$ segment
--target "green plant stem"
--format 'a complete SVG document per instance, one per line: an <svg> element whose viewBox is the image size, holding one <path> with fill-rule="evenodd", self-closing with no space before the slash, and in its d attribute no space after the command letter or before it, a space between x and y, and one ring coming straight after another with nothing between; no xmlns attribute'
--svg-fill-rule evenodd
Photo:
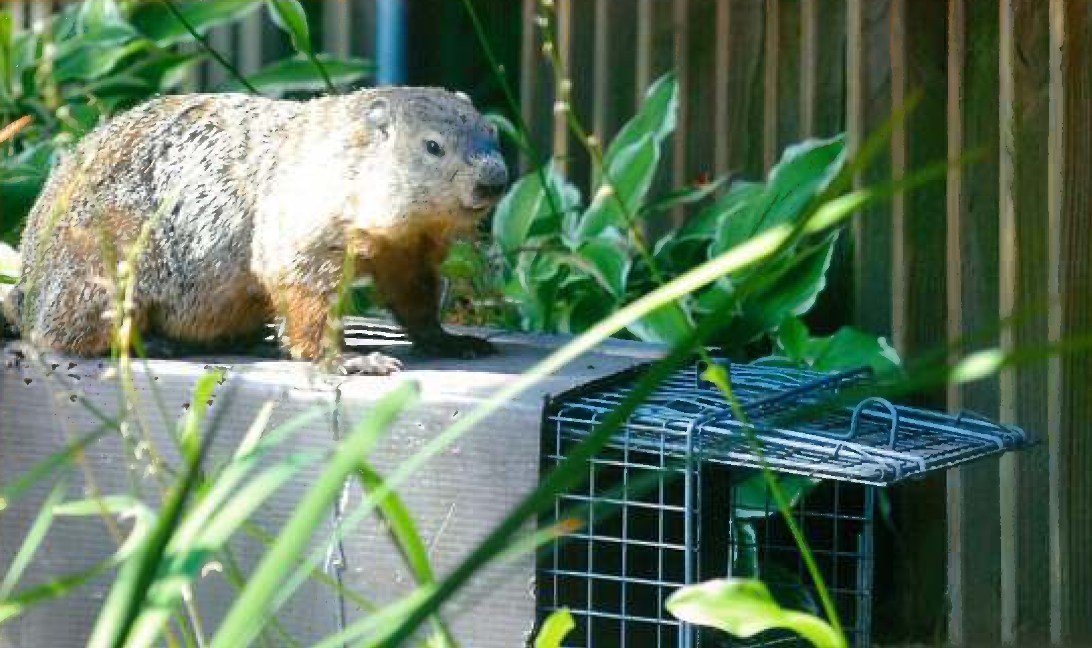
<svg viewBox="0 0 1092 648"><path fill-rule="evenodd" d="M207 41L192 25L178 9L173 0L160 0L207 53L245 88L250 92L257 95L261 94L232 64L210 45Z"/></svg>
<svg viewBox="0 0 1092 648"><path fill-rule="evenodd" d="M517 128L524 134L529 133L529 129L524 119L518 102L508 83L504 69L499 63L490 45L475 9L473 7L472 0L461 0L470 18L479 44L497 78L510 109L516 121ZM531 139L525 138L531 153L532 160L535 170L550 206L551 216L559 217L563 214L553 194L550 190L543 164L538 161L539 155Z"/></svg>

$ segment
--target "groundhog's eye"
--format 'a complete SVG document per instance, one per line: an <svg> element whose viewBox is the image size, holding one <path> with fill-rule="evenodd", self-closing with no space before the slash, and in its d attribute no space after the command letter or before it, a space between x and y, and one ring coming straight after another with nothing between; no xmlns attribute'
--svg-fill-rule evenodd
<svg viewBox="0 0 1092 648"><path fill-rule="evenodd" d="M444 154L444 150L441 145L437 142L433 140L426 140L425 145L427 152L432 155L438 157L442 157Z"/></svg>

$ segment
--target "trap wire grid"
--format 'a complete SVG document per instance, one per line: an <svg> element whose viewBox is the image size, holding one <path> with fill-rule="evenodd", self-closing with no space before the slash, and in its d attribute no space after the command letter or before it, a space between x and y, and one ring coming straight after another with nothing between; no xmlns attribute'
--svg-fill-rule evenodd
<svg viewBox="0 0 1092 648"><path fill-rule="evenodd" d="M869 368L832 373L759 364L736 364L718 360L729 372L732 392L749 419L750 435L716 386L700 378L704 367L699 361L674 373L640 404L625 424L625 445L686 459L689 450L698 461L761 469L760 457L753 449L756 440L769 467L777 472L882 486L1030 445L1027 434L1016 426L999 424L967 410L953 415L894 403L878 396L862 398L856 405L830 406L814 416L790 416L811 406L821 406L845 388L866 388L874 376ZM558 432L575 440L585 436L630 393L638 375L649 368L647 364L559 394L547 402L546 418L558 427ZM621 435L607 445L622 447Z"/></svg>

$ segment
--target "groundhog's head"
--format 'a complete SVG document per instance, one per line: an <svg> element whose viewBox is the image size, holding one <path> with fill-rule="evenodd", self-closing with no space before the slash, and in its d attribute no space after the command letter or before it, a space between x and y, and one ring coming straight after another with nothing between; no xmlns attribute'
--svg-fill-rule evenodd
<svg viewBox="0 0 1092 648"><path fill-rule="evenodd" d="M391 207L400 217L407 218L418 214L449 215L459 219L478 218L498 202L508 186L508 171L500 151L496 128L484 119L465 95L435 88L387 88L371 91L366 96L365 115L374 144L388 154L378 158L394 161L378 171Z"/></svg>

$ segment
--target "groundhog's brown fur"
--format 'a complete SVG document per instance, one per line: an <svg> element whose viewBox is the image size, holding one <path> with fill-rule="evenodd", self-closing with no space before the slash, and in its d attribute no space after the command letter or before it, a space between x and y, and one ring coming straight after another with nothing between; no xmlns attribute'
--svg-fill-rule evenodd
<svg viewBox="0 0 1092 648"><path fill-rule="evenodd" d="M435 88L382 88L302 102L280 101L241 95L187 95L158 98L118 116L89 134L54 170L28 220L23 237L21 277L6 305L7 314L33 346L86 356L106 354L111 347L113 302L104 245L121 259L147 224L150 237L135 268L136 288L132 308L134 326L143 336L197 343L229 342L254 336L278 313L283 314L291 358L319 358L330 329L326 318L343 273L346 250L352 254L356 276L371 275L377 291L418 349L430 354L465 355L492 351L485 340L448 334L439 326L439 267L452 237L470 231L500 196L508 180L495 131L462 95ZM379 374L396 367L388 361L369 368Z"/></svg>

